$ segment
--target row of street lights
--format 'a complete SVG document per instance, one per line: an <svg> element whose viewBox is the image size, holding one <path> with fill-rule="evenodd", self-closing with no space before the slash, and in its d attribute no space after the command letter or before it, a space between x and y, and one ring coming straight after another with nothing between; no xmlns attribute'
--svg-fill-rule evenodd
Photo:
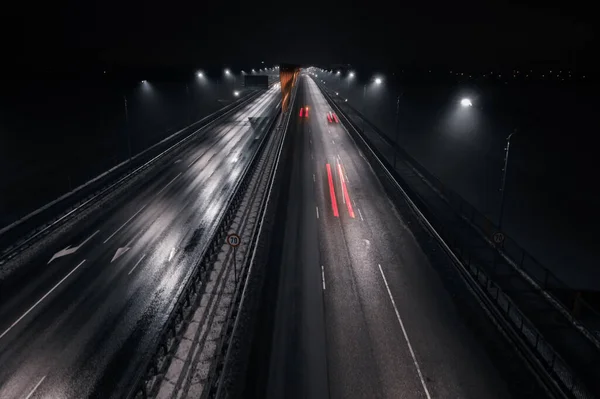
<svg viewBox="0 0 600 399"><path fill-rule="evenodd" d="M510 150L510 144L513 137L517 132L516 128L506 138L506 144L504 150L504 158L501 176L500 193L500 203L497 224L498 230L502 231L505 203L506 179ZM383 82L383 78L376 76L370 79L363 87L363 115L366 115L366 99L367 89L370 84L381 85ZM469 98L465 97L460 100L460 106L465 109L473 107L473 101ZM399 126L400 94L397 98L396 111L396 124L395 128L398 136ZM348 91L350 88L350 81L357 75L352 70L347 73ZM335 71L335 78L341 78L341 71ZM362 130L364 133L365 127L365 119L363 116L362 121ZM332 71L328 71L321 69L321 73L332 74ZM315 73L313 73L315 77L319 76ZM396 144L398 141L398 137L396 137ZM394 160L394 167L395 165L395 158Z"/></svg>

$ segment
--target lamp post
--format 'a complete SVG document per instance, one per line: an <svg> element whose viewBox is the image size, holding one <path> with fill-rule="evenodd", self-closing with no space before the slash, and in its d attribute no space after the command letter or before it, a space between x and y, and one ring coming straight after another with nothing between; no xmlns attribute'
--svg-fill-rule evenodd
<svg viewBox="0 0 600 399"><path fill-rule="evenodd" d="M125 122L125 129L127 137L128 153L128 159L131 160L131 142L129 129L128 114L128 105L126 95L123 95L124 104Z"/></svg>
<svg viewBox="0 0 600 399"><path fill-rule="evenodd" d="M504 165L502 170L501 185L500 189L501 193L500 205L498 221L498 229L500 230L502 229L504 209L505 199L505 193L506 177L509 157L510 145L510 141L513 136L517 133L517 129L514 129L513 132L508 135L506 139L506 143L504 161Z"/></svg>
<svg viewBox="0 0 600 399"><path fill-rule="evenodd" d="M382 83L382 79L378 77L377 78L373 78L368 82L364 84L363 89L363 105L362 130L364 133L365 127L366 106L366 97L367 85L373 81L376 85L380 85Z"/></svg>

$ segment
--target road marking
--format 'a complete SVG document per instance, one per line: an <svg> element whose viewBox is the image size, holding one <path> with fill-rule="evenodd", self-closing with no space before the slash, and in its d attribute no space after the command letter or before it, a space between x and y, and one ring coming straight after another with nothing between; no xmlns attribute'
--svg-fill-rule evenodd
<svg viewBox="0 0 600 399"><path fill-rule="evenodd" d="M126 247L120 247L117 249L115 254L111 260L110 264L111 263L126 253L130 248L129 246L124 246Z"/></svg>
<svg viewBox="0 0 600 399"><path fill-rule="evenodd" d="M324 267L325 266L321 265L322 273L322 286L324 291L326 288L325 278L324 273Z"/></svg>
<svg viewBox="0 0 600 399"><path fill-rule="evenodd" d="M360 208L357 208L359 215L362 221L364 221L364 219L360 210Z"/></svg>
<svg viewBox="0 0 600 399"><path fill-rule="evenodd" d="M312 144L312 139L309 139L309 143Z"/></svg>
<svg viewBox="0 0 600 399"><path fill-rule="evenodd" d="M40 380L30 392L25 399L30 399L35 392L45 379L47 377L45 376L40 379Z"/></svg>
<svg viewBox="0 0 600 399"><path fill-rule="evenodd" d="M175 164L179 163L183 160L180 159L177 159L174 163Z"/></svg>
<svg viewBox="0 0 600 399"><path fill-rule="evenodd" d="M318 206L316 206L316 216L318 220L319 218L319 213Z"/></svg>
<svg viewBox="0 0 600 399"><path fill-rule="evenodd" d="M144 258L145 258L146 254L144 254L136 263L133 267L128 274L129 275L134 271L137 266L141 263Z"/></svg>
<svg viewBox="0 0 600 399"><path fill-rule="evenodd" d="M9 327L0 335L0 340L14 327L25 317L38 305L48 296L61 284L72 274L87 260L84 259L61 280L53 287L41 298L33 305Z"/></svg>
<svg viewBox="0 0 600 399"><path fill-rule="evenodd" d="M112 234L103 242L105 244L115 235L136 216L143 210L144 210L147 205L148 204L146 204L131 217L122 225Z"/></svg>
<svg viewBox="0 0 600 399"><path fill-rule="evenodd" d="M178 178L182 173L182 172L178 173L168 184L167 182L167 185L162 188L156 195L158 195L163 191L171 184L172 184L174 180Z"/></svg>
<svg viewBox="0 0 600 399"><path fill-rule="evenodd" d="M352 206L350 197L347 189L341 164L338 163L338 168L340 176L342 187L343 197L345 198L345 202L347 206L349 214L352 218L355 218L355 214Z"/></svg>
<svg viewBox="0 0 600 399"><path fill-rule="evenodd" d="M339 215L337 203L334 186L332 176L330 164L326 164L326 166L328 177L330 192L331 201L333 212L335 217L339 217Z"/></svg>
<svg viewBox="0 0 600 399"><path fill-rule="evenodd" d="M201 155L200 155L191 162L188 166L188 168L195 164L204 154L203 154Z"/></svg>
<svg viewBox="0 0 600 399"><path fill-rule="evenodd" d="M332 138L332 142L335 146L335 142Z"/></svg>
<svg viewBox="0 0 600 399"><path fill-rule="evenodd" d="M170 252L168 260L169 262L171 261L173 257L175 252L175 248L172 248Z"/></svg>
<svg viewBox="0 0 600 399"><path fill-rule="evenodd" d="M391 301L397 318L408 346L413 362L415 366L421 383L427 398L431 399L431 397L428 390L424 379L419 365L416 359L416 357L406 331L393 297L386 278L384 273L380 264L378 264L379 269L384 281L389 297Z"/></svg>
<svg viewBox="0 0 600 399"><path fill-rule="evenodd" d="M49 260L47 264L50 264L54 259L71 254L75 252L84 245L96 235L100 230L98 230L90 236L85 240L78 246L70 249L70 245L65 248L62 250L54 254L52 258Z"/></svg>
<svg viewBox="0 0 600 399"><path fill-rule="evenodd" d="M316 182L315 174L313 172L313 182Z"/></svg>
<svg viewBox="0 0 600 399"><path fill-rule="evenodd" d="M311 159L314 160L314 158L312 152L311 153Z"/></svg>

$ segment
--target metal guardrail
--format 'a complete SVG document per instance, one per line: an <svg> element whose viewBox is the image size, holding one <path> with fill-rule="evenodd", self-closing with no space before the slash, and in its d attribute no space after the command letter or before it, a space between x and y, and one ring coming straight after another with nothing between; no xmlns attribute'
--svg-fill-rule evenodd
<svg viewBox="0 0 600 399"><path fill-rule="evenodd" d="M221 344L221 349L218 353L220 358L219 365L222 365L222 369L218 370L214 383L209 394L210 398L220 398L236 397L235 391L239 388L239 384L231 384L231 376L240 370L239 358L233 365L233 358L240 353L233 354L240 350L240 346L248 347L250 342L241 325L244 317L250 317L247 312L252 312L252 306L248 305L253 289L252 272L255 267L260 267L263 261L262 257L265 252L265 246L258 243L268 240L269 233L265 227L265 221L271 207L276 206L275 202L271 201L271 197L278 174L280 159L285 142L294 103L296 98L297 86L295 86L291 95L291 101L287 111L277 129L283 129L283 134L276 152L276 159L270 172L268 192L260 207L260 218L254 229L255 233L248 251L252 255L247 260L245 267L247 271L243 291L238 290L230 308L229 326ZM244 334L246 341L242 343Z"/></svg>
<svg viewBox="0 0 600 399"><path fill-rule="evenodd" d="M126 398L147 398L149 394L148 384L152 385L152 381L168 362L167 360L174 345L179 339L179 332L184 323L185 317L192 304L192 297L198 293L204 283L204 278L209 267L214 261L219 249L224 241L229 227L240 205L261 155L264 150L274 123L280 112L280 102L275 114L254 155L242 173L228 199L227 204L215 219L218 221L212 231L208 233L212 238L202 251L201 259L188 275L175 296L176 299L168 312L169 316L164 324L152 349L145 352L145 357L132 381L131 389L126 394Z"/></svg>
<svg viewBox="0 0 600 399"><path fill-rule="evenodd" d="M231 114L244 106L260 95L262 91L258 91L198 121L179 132L165 139L132 158L132 163L127 162L119 165L76 189L72 192L50 203L24 218L23 217L18 225L16 222L2 229L0 233L0 242L10 240L9 234L22 223L31 223L32 218L41 219L45 218L47 222L40 221L41 224L34 228L21 240L5 248L0 255L0 266L27 248L44 235L50 232L104 196L112 192L117 188L154 164L159 160L196 136L200 132L209 128ZM198 126L200 126L179 141L165 149L175 137ZM69 204L63 203L71 198L73 204L69 209ZM60 213L53 220L50 215ZM58 210L61 206L65 208L67 212ZM161 152L156 155L152 150ZM78 200L71 196L77 195ZM118 176L126 172L125 176ZM136 168L128 173L131 168Z"/></svg>
<svg viewBox="0 0 600 399"><path fill-rule="evenodd" d="M363 133L361 129L346 115L323 86L319 85L332 107L336 109L344 126L362 149L383 184L392 197L409 205L426 227L438 241L453 260L470 288L474 291L487 312L510 340L516 344L524 358L544 383L546 389L556 397L564 397L590 399L596 397L587 388L581 379L574 374L571 368L512 300L509 292L505 292L487 273L487 269L481 267L484 260L475 258L469 248L461 245L455 238L452 230L445 227L422 199L405 183L392 166Z"/></svg>

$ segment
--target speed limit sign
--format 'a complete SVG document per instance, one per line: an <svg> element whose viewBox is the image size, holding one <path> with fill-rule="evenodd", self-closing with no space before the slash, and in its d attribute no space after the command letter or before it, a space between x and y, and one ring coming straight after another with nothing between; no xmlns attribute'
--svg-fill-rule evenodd
<svg viewBox="0 0 600 399"><path fill-rule="evenodd" d="M236 247L240 245L241 241L240 237L236 234L231 234L227 236L227 242L230 246L235 248Z"/></svg>
<svg viewBox="0 0 600 399"><path fill-rule="evenodd" d="M505 238L504 234L500 232L497 232L493 234L493 239L494 243L499 244L503 243Z"/></svg>

